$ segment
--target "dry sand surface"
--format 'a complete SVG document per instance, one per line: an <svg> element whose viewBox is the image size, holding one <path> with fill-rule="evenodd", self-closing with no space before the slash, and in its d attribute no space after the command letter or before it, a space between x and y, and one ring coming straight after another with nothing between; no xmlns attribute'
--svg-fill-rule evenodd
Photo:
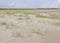
<svg viewBox="0 0 60 43"><path fill-rule="evenodd" d="M15 13L15 15L7 15L5 13L0 12L0 43L60 43L60 19L58 18L57 19L55 18L54 20L53 18L49 18L50 16L54 16L53 13L52 14L48 14L48 13L42 13L43 16L44 16L44 17L41 18L42 17L38 18L36 17L36 15L29 14L28 17L29 17L28 19L25 19L27 15L24 15L24 13ZM55 17L60 17L60 15L58 14ZM20 16L22 17L20 18ZM47 16L46 18L45 16ZM29 18L31 18L29 19ZM21 19L19 20L19 19Z"/></svg>

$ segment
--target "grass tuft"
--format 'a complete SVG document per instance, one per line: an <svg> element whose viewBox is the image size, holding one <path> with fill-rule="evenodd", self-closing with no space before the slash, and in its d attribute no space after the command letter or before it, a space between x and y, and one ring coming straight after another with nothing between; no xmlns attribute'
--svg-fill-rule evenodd
<svg viewBox="0 0 60 43"><path fill-rule="evenodd" d="M5 22L0 22L0 25L9 25Z"/></svg>
<svg viewBox="0 0 60 43"><path fill-rule="evenodd" d="M38 30L34 29L32 29L31 32L33 33L40 34L39 28Z"/></svg>
<svg viewBox="0 0 60 43"><path fill-rule="evenodd" d="M15 32L11 35L14 37L21 37L21 35L22 37L21 32L17 32L19 31Z"/></svg>

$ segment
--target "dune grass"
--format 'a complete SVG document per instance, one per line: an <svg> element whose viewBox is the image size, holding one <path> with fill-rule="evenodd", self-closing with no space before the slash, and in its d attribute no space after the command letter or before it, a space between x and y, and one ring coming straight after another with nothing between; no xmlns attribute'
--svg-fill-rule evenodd
<svg viewBox="0 0 60 43"><path fill-rule="evenodd" d="M33 33L40 34L40 30L39 29L35 30L37 29L32 29L31 32Z"/></svg>
<svg viewBox="0 0 60 43"><path fill-rule="evenodd" d="M17 31L12 33L12 37L21 37L22 35L20 34L22 33Z"/></svg>
<svg viewBox="0 0 60 43"><path fill-rule="evenodd" d="M60 23L52 23L52 25L59 26L60 26Z"/></svg>
<svg viewBox="0 0 60 43"><path fill-rule="evenodd" d="M5 22L0 22L0 25L9 25Z"/></svg>
<svg viewBox="0 0 60 43"><path fill-rule="evenodd" d="M35 16L38 18L43 18L54 19L60 19L59 17L55 16L46 16L38 14Z"/></svg>
<svg viewBox="0 0 60 43"><path fill-rule="evenodd" d="M36 17L39 18L49 18L49 17L41 15L38 15L37 13Z"/></svg>
<svg viewBox="0 0 60 43"><path fill-rule="evenodd" d="M14 24L10 24L5 22L0 22L0 26L5 26L7 30L8 29L12 29L12 27L16 26Z"/></svg>

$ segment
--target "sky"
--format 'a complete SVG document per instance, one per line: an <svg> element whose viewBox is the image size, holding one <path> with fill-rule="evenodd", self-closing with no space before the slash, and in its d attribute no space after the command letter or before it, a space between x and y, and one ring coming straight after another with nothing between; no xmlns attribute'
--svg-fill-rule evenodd
<svg viewBox="0 0 60 43"><path fill-rule="evenodd" d="M60 0L0 0L0 8L60 8Z"/></svg>

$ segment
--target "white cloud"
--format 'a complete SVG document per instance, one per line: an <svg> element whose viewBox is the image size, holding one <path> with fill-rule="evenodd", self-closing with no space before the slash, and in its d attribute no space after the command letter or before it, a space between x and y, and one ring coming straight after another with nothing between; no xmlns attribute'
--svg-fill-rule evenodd
<svg viewBox="0 0 60 43"><path fill-rule="evenodd" d="M60 0L57 0L51 3L47 4L47 7L52 8L58 8L60 4Z"/></svg>
<svg viewBox="0 0 60 43"><path fill-rule="evenodd" d="M57 0L57 2L60 2L60 0Z"/></svg>
<svg viewBox="0 0 60 43"><path fill-rule="evenodd" d="M9 3L9 6L14 6L15 4L16 3L13 2Z"/></svg>

